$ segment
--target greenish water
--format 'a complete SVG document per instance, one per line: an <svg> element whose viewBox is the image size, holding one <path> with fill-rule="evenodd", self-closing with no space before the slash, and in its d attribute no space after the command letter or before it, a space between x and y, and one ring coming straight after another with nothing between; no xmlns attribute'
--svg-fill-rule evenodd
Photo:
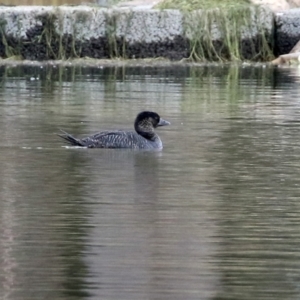
<svg viewBox="0 0 300 300"><path fill-rule="evenodd" d="M133 67L127 68L56 67L42 66L1 67L0 98L0 299L129 299L299 299L300 257L300 203L299 72L297 68L282 69L263 67L216 66L212 67ZM132 129L135 115L143 109L155 110L172 125L160 128L158 132L164 144L163 152L66 148L57 135L59 127L79 137L107 129Z"/></svg>

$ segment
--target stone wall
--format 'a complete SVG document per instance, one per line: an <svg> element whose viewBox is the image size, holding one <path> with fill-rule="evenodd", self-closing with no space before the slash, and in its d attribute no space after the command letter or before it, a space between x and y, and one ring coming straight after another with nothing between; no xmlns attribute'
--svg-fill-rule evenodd
<svg viewBox="0 0 300 300"><path fill-rule="evenodd" d="M199 11L187 14L174 10L144 10L108 9L85 6L70 7L66 6L56 7L25 6L7 7L1 6L0 11L0 56L4 58L17 55L30 60L63 59L78 57L107 58L119 57L126 58L144 58L163 57L175 60L185 58L219 60L245 59L266 60L273 43L274 29L274 16L271 11L254 7L235 15L224 15L219 9L213 12Z"/></svg>
<svg viewBox="0 0 300 300"><path fill-rule="evenodd" d="M276 56L289 53L295 45L300 39L300 8L295 8L297 9L287 10L276 14L275 19L276 28L275 41L275 46L274 51Z"/></svg>

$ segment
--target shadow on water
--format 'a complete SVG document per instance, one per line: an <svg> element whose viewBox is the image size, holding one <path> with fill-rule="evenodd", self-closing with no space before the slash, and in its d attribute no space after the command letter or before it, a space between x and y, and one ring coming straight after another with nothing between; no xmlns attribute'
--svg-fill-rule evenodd
<svg viewBox="0 0 300 300"><path fill-rule="evenodd" d="M0 129L2 142L0 148L0 297L6 299L190 299L299 299L299 204L299 159L300 155L299 128L299 77L297 69L285 69L235 66L95 68L87 67L43 66L0 67ZM56 134L60 127L79 137L104 129L132 128L136 113L144 109L155 110L171 122L171 126L157 130L164 143L163 152L146 152L119 150L65 148Z"/></svg>

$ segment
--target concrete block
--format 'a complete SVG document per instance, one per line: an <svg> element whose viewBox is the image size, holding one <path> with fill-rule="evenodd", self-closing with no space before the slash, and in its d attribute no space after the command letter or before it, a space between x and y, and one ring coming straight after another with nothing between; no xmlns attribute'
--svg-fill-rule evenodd
<svg viewBox="0 0 300 300"><path fill-rule="evenodd" d="M266 8L251 7L249 10L250 17L244 18L241 15L239 20L235 20L231 18L224 19L224 17L220 18L220 15L217 10L210 13L207 22L204 22L202 18L207 17L207 12L202 10L195 11L185 15L184 22L184 26L186 30L186 36L190 39L196 39L201 33L205 33L205 29L212 40L217 40L224 39L224 31L228 29L230 33L236 33L236 29L241 39L250 39L254 38L262 32L271 35L274 29L274 16L271 10ZM240 27L236 28L236 26L242 24Z"/></svg>
<svg viewBox="0 0 300 300"><path fill-rule="evenodd" d="M74 36L75 39L80 41L85 40L89 40L93 38L105 37L106 33L108 10L104 9L95 8L87 6L77 6L73 7L63 6L53 8L52 13L56 16L55 23L56 32L61 35L67 34Z"/></svg>
<svg viewBox="0 0 300 300"><path fill-rule="evenodd" d="M183 16L181 12L177 10L126 10L115 10L112 15L116 22L116 38L124 38L124 40L130 44L139 43L149 43L162 42L166 40L173 40L177 37L183 35Z"/></svg>
<svg viewBox="0 0 300 300"><path fill-rule="evenodd" d="M54 10L52 7L34 6L14 6L10 7L6 6L2 6L4 7L0 7L0 20L2 28L4 28L6 35L18 39L16 38L26 39L27 37L26 33L32 29L37 26L42 26L42 22L40 19L40 17Z"/></svg>
<svg viewBox="0 0 300 300"><path fill-rule="evenodd" d="M280 55L289 53L295 45L300 39L300 8L296 8L275 14L275 51L276 55Z"/></svg>

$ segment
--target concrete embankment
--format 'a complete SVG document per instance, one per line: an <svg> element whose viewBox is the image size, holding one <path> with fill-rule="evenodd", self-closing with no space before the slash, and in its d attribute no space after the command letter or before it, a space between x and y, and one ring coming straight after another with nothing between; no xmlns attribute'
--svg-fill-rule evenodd
<svg viewBox="0 0 300 300"><path fill-rule="evenodd" d="M297 21L297 26L300 26L300 11L296 10L295 15L291 16L290 12L276 16L269 10L257 7L253 7L233 12L224 12L220 10L183 13L177 10L146 10L108 9L85 6L70 7L66 6L56 7L25 6L7 7L1 6L0 11L0 56L4 58L15 56L20 56L24 59L34 60L63 59L82 57L101 58L112 58L116 57L131 58L144 58L163 57L175 60L186 58L197 60L232 60L236 59L259 60L270 60L275 48L279 55L299 40L300 36L300 30L295 30L290 26L295 26L293 22ZM278 46L274 48L274 31L275 41Z"/></svg>

